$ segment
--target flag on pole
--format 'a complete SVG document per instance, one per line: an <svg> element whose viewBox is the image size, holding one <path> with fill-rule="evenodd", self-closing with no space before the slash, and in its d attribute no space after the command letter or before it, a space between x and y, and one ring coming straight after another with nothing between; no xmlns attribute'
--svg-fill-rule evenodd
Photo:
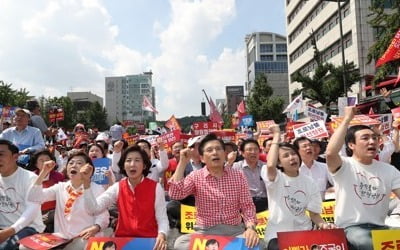
<svg viewBox="0 0 400 250"><path fill-rule="evenodd" d="M153 106L150 101L147 97L148 96L143 95L142 109L150 112L154 112L154 113L158 114L158 112Z"/></svg>
<svg viewBox="0 0 400 250"><path fill-rule="evenodd" d="M303 97L302 93L294 99L292 101L286 108L283 112L284 113L291 113L295 110L302 108L302 103Z"/></svg>
<svg viewBox="0 0 400 250"><path fill-rule="evenodd" d="M398 70L398 75L395 82L394 87L398 86L397 85L400 81L400 66Z"/></svg>
<svg viewBox="0 0 400 250"><path fill-rule="evenodd" d="M223 120L214 103L212 99L210 97L210 103L209 101L210 108L210 112L209 119L213 122L223 123Z"/></svg>
<svg viewBox="0 0 400 250"><path fill-rule="evenodd" d="M399 29L392 40L391 43L385 52L382 56L382 57L378 59L376 63L376 67L378 67L390 61L400 59L400 29Z"/></svg>
<svg viewBox="0 0 400 250"><path fill-rule="evenodd" d="M166 127L171 130L179 130L180 132L181 128L178 121L173 114L167 121L166 120L165 127Z"/></svg>

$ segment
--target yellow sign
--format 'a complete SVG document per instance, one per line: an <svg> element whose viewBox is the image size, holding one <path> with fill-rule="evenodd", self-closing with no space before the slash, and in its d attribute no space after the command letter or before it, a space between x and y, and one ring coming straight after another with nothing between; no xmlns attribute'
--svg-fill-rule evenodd
<svg viewBox="0 0 400 250"><path fill-rule="evenodd" d="M194 231L194 227L196 220L196 209L194 206L190 206L182 204L181 205L181 232L184 233L193 233ZM268 220L269 212L267 211L262 211L264 212L257 213L256 218L257 218L257 222L256 231L260 238L264 238L264 234L265 230Z"/></svg>
<svg viewBox="0 0 400 250"><path fill-rule="evenodd" d="M334 223L334 215L335 205L335 201L325 201L327 202L323 202L322 207L322 211L321 216L326 222L330 223Z"/></svg>
<svg viewBox="0 0 400 250"><path fill-rule="evenodd" d="M372 230L371 233L372 235L373 249L387 249L387 250L391 249L395 250L396 249L400 249L400 229L389 229L385 230Z"/></svg>

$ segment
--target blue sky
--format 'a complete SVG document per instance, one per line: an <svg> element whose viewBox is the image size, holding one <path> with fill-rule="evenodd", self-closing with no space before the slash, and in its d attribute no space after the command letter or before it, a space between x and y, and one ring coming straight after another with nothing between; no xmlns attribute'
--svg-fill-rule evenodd
<svg viewBox="0 0 400 250"><path fill-rule="evenodd" d="M66 91L89 91L104 97L104 77L108 76L138 74L151 69L153 73L153 84L156 88L156 107L160 112L158 119L167 119L173 114L178 117L200 114L200 103L203 98L201 89L205 89L214 99L224 98L224 85L242 85L245 80L244 38L246 34L259 31L264 31L285 34L284 1L280 0L83 0L63 0L55 1L41 0L33 1L11 0L0 0L0 69L1 80L13 84L14 88L25 87L32 95L57 96L66 95Z"/></svg>

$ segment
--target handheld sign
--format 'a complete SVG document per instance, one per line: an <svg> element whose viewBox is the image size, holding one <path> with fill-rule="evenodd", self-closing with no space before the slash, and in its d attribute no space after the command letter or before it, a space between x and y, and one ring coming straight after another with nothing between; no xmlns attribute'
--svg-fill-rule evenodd
<svg viewBox="0 0 400 250"><path fill-rule="evenodd" d="M143 238L123 237L90 237L87 244L86 250L102 250L107 248L105 247L115 247L112 249L119 250L132 249L149 250L153 250L156 240L155 238Z"/></svg>
<svg viewBox="0 0 400 250"><path fill-rule="evenodd" d="M42 233L40 234L36 234L28 236L20 240L19 239L19 244L23 245L29 249L51 249L66 243L70 241L69 239L65 239L56 234L48 233Z"/></svg>
<svg viewBox="0 0 400 250"><path fill-rule="evenodd" d="M109 158L99 158L93 160L94 170L93 176L92 177L92 181L100 185L105 185L109 183L109 181L105 174L106 171L109 170L109 169L111 162Z"/></svg>
<svg viewBox="0 0 400 250"><path fill-rule="evenodd" d="M192 250L205 250L209 249L232 250L248 250L249 248L245 246L245 239L243 238L229 237L227 236L215 235L193 234L192 233L189 249ZM250 249L252 250L257 250L261 249L257 246Z"/></svg>

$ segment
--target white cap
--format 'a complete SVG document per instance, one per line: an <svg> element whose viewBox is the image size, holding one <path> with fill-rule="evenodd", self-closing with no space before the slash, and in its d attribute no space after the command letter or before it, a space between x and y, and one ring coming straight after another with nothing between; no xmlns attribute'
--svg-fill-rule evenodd
<svg viewBox="0 0 400 250"><path fill-rule="evenodd" d="M191 138L188 140L188 144L187 147L191 147L195 145L196 143L200 143L200 142L203 138L203 136L198 136Z"/></svg>

